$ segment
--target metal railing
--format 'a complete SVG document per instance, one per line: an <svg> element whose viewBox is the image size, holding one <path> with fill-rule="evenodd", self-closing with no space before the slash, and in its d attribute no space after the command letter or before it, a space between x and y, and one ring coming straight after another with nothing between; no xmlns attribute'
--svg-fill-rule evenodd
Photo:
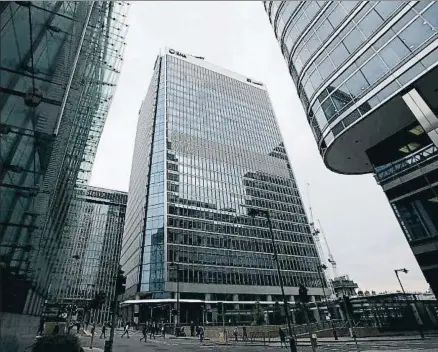
<svg viewBox="0 0 438 352"><path fill-rule="evenodd" d="M421 149L414 153L407 156L400 160L396 161L381 169L376 169L375 176L376 179L379 184L390 181L394 178L401 176L401 174L405 173L419 167L425 162L429 162L435 159L438 159L438 147L433 144Z"/></svg>
<svg viewBox="0 0 438 352"><path fill-rule="evenodd" d="M309 332L314 332L324 330L332 330L333 326L337 329L347 328L347 322L342 320L334 320L330 321L324 321L311 323L304 325L292 325L292 334L296 337L307 336ZM261 330L251 331L251 326L248 329L248 342L259 342L268 343L272 342L279 341L279 332L278 328L270 330ZM288 336L288 332L286 326L281 327ZM235 337L229 335L229 340ZM243 337L239 336L239 340Z"/></svg>

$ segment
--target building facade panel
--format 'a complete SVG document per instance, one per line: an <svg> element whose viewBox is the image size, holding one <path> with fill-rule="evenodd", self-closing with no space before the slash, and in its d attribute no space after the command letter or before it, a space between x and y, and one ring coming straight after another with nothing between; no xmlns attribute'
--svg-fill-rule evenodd
<svg viewBox="0 0 438 352"><path fill-rule="evenodd" d="M15 284L13 291L21 293L19 298L2 292L4 309L15 313L38 314L48 290L52 271L57 259L60 239L76 183L87 183L98 143L120 70L124 46L123 40L127 29L124 21L128 6L124 4L96 2L50 2L10 2L0 7L1 24L0 112L1 120L1 208L0 245L2 276Z"/></svg>
<svg viewBox="0 0 438 352"><path fill-rule="evenodd" d="M150 243L150 238L145 237L146 216L145 212L150 179L155 186L155 181L163 183L164 172L151 167L152 157L152 149L154 142L155 114L163 114L162 109L157 109L157 98L159 88L162 94L163 88L159 87L159 83L161 69L161 59L158 59L155 64L154 73L146 96L140 109L139 114L133 160L133 165L131 171L126 220L123 238L123 244L120 262L127 277L127 282L126 286L128 295L137 292L139 288L143 263L143 249L146 243ZM149 178L150 170L153 177ZM155 191L155 187L151 191Z"/></svg>

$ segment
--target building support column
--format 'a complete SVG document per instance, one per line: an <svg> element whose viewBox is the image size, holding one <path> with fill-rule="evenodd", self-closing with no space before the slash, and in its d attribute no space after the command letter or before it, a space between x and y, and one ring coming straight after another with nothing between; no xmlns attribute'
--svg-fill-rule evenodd
<svg viewBox="0 0 438 352"><path fill-rule="evenodd" d="M315 296L310 296L311 298L311 302L315 304L315 309L313 310L313 314L316 321L316 322L320 322L321 318L319 312L318 305L316 301Z"/></svg>
<svg viewBox="0 0 438 352"><path fill-rule="evenodd" d="M175 326L178 325L178 314L182 313L180 312L178 312L178 305L177 301L173 304L173 308L176 312L177 310L177 314L173 316L173 322ZM179 292L175 292L174 294L174 298L176 301L180 297L180 293ZM182 320L180 317L179 321L181 322Z"/></svg>
<svg viewBox="0 0 438 352"><path fill-rule="evenodd" d="M139 318L139 306L140 305L136 304L134 306L134 317L133 319L135 324L138 326ZM140 298L140 297L137 293L135 296L135 300L139 300Z"/></svg>
<svg viewBox="0 0 438 352"><path fill-rule="evenodd" d="M435 145L438 146L438 118L431 109L426 102L421 96L418 91L414 88L407 93L402 96L403 99L406 104L427 134Z"/></svg>
<svg viewBox="0 0 438 352"><path fill-rule="evenodd" d="M233 301L238 301L239 299L238 294L233 294ZM235 303L237 304L234 304L234 310L239 310L239 304Z"/></svg>
<svg viewBox="0 0 438 352"><path fill-rule="evenodd" d="M291 303L291 307L293 307L293 309L290 315L291 315L292 321L293 324L296 325L296 319L295 312L296 310L295 299L294 295L291 295L289 300L292 304Z"/></svg>

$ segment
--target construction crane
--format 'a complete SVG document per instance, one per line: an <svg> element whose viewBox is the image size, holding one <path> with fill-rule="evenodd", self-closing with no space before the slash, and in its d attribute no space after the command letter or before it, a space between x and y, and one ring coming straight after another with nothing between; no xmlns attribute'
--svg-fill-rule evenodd
<svg viewBox="0 0 438 352"><path fill-rule="evenodd" d="M331 251L326 237L319 219L318 220L319 227L325 243L327 249L328 257L328 261L332 267L334 278L340 277L339 276L337 272L337 265L333 255Z"/></svg>
<svg viewBox="0 0 438 352"><path fill-rule="evenodd" d="M315 240L315 245L316 243L318 253L321 261L325 261L325 254L320 241L319 235L319 231L315 226L313 218L313 213L311 205L310 196L310 185L311 184L307 183L307 191L309 207L309 218L310 222L309 223L311 231L311 233Z"/></svg>
<svg viewBox="0 0 438 352"><path fill-rule="evenodd" d="M307 191L309 207L309 218L310 222L309 223L312 235L315 241L317 249L318 255L322 264L324 264L326 256L321 243L319 235L320 234L320 230L316 228L314 223L310 197L310 185L311 184L307 183ZM328 243L324 234L323 233L323 238L324 238L329 255L328 256L328 261L333 269L333 274L335 278L337 274L336 267L336 263L333 258L333 256L328 246ZM332 281L324 271L323 274L325 278L331 292L332 298L335 294L334 288L332 284ZM320 222L318 218L318 223L320 228L322 229Z"/></svg>

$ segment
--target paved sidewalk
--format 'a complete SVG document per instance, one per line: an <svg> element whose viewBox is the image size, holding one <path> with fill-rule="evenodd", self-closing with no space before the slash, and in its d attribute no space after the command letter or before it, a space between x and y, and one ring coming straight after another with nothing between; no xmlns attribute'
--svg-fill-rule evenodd
<svg viewBox="0 0 438 352"><path fill-rule="evenodd" d="M374 342L397 341L412 341L423 340L420 336L383 336L381 337L370 337L356 338L358 342ZM339 337L337 341L331 337L329 338L319 338L317 339L319 343L344 343L353 342L354 344L354 339L350 337ZM298 337L297 340L298 343L310 343L310 337ZM276 337L274 338L264 340L267 343L279 343L280 339ZM264 343L263 339L256 339L254 340L249 340L248 343ZM431 336L426 336L424 340L430 340L434 337ZM242 341L240 338L238 342Z"/></svg>
<svg viewBox="0 0 438 352"><path fill-rule="evenodd" d="M88 351L99 352L104 352L104 350L103 349L94 347L91 349L88 347L83 347L84 352L90 352Z"/></svg>
<svg viewBox="0 0 438 352"><path fill-rule="evenodd" d="M362 341L371 342L396 341L409 341L424 340L419 336L378 336L374 337L368 337L356 338L358 342ZM341 343L350 342L354 342L354 339L350 337L339 337L337 341L331 337L329 338L318 338L318 342ZM298 342L308 341L311 339L304 337L298 337ZM426 335L425 340L432 339ZM279 341L279 339L276 340Z"/></svg>
<svg viewBox="0 0 438 352"><path fill-rule="evenodd" d="M400 348L396 350L391 350L394 352L435 352L437 351L436 349L432 349L426 348L428 349L420 348ZM382 349L377 349L371 350L367 349L366 352L382 352Z"/></svg>

